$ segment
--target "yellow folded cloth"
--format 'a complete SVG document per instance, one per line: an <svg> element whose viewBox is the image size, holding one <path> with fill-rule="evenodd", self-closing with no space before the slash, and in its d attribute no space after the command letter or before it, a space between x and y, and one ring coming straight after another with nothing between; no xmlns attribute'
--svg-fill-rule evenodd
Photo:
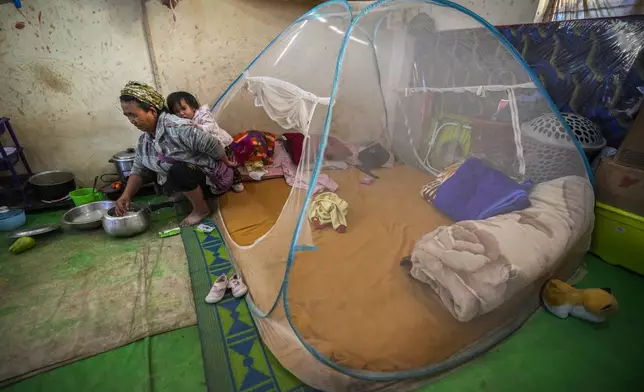
<svg viewBox="0 0 644 392"><path fill-rule="evenodd" d="M335 231L339 228L344 229L347 225L346 217L348 208L348 203L332 192L324 192L315 196L309 209L309 220L313 221L316 220L320 227L331 224Z"/></svg>
<svg viewBox="0 0 644 392"><path fill-rule="evenodd" d="M261 161L248 161L250 162L246 162L245 165L246 168L249 173L253 171L262 170L264 166L263 162Z"/></svg>

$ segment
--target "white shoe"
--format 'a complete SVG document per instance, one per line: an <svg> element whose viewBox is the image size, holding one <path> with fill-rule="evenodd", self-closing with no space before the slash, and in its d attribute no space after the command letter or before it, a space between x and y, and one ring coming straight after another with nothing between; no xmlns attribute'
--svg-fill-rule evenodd
<svg viewBox="0 0 644 392"><path fill-rule="evenodd" d="M227 276L223 273L214 283L209 293L205 299L206 302L212 304L219 302L224 296L229 283Z"/></svg>
<svg viewBox="0 0 644 392"><path fill-rule="evenodd" d="M239 298L243 296L247 293L248 289L244 283L240 275L234 273L229 280L228 286L231 290L232 294L235 298Z"/></svg>
<svg viewBox="0 0 644 392"><path fill-rule="evenodd" d="M244 185L242 183L231 185L234 192L238 193L244 191Z"/></svg>

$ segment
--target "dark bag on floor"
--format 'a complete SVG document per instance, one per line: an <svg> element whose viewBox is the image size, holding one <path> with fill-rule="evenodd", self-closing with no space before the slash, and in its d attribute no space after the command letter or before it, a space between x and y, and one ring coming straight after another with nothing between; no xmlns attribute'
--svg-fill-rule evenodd
<svg viewBox="0 0 644 392"><path fill-rule="evenodd" d="M378 177L371 172L372 169L379 168L389 161L390 157L390 154L381 144L377 143L363 150L358 154L358 158L360 162L358 169L370 176L377 179Z"/></svg>

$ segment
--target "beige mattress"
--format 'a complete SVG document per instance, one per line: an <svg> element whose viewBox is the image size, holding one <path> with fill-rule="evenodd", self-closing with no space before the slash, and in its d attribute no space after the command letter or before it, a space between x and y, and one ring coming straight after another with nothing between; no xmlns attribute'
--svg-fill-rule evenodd
<svg viewBox="0 0 644 392"><path fill-rule="evenodd" d="M287 300L293 324L299 335L323 357L345 368L381 372L414 370L438 364L506 326L519 313L531 312L537 302L538 283L496 310L469 323L457 321L428 286L411 278L407 269L400 266L401 258L409 255L416 239L442 225L451 225L451 221L433 208L420 197L419 191L432 177L408 166L397 166L392 169L380 169L375 172L380 178L370 185L358 184L364 174L354 169L326 172L339 184L338 195L349 203L347 233L340 234L329 228L312 232L317 251L298 252L288 276ZM220 210L227 229L226 235L239 245L250 245L269 231L276 221L291 189L281 178L247 185L247 192L222 197ZM292 370L312 359L296 341L283 317L282 307L278 304L276 316L267 318L258 323L265 339L277 349L276 356L299 377L316 386L304 373L311 369ZM249 283L253 301L266 311L275 298L262 304L263 293L276 291L276 287L264 291L257 274L250 271L262 262L240 250L232 250L244 274L247 267L258 284ZM521 303L527 294L532 298L529 302ZM335 381L346 380L338 373ZM337 373L325 367L329 375Z"/></svg>
<svg viewBox="0 0 644 392"><path fill-rule="evenodd" d="M244 183L245 189L242 193L226 193L219 198L219 207L225 221L227 229L235 243L242 246L249 246L265 234L274 226L291 191L291 187L287 185L283 178L277 178L256 182Z"/></svg>

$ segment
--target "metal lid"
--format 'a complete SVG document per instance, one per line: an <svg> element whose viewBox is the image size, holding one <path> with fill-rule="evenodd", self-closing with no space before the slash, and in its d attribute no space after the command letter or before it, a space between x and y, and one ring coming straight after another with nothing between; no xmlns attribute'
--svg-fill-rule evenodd
<svg viewBox="0 0 644 392"><path fill-rule="evenodd" d="M19 230L12 233L7 238L15 239L23 237L34 236L51 232L58 230L62 226L59 224L52 225L45 225L37 226Z"/></svg>
<svg viewBox="0 0 644 392"><path fill-rule="evenodd" d="M21 209L9 209L9 208L5 206L1 206L0 209L0 220L7 219L14 217L21 214L24 211Z"/></svg>
<svg viewBox="0 0 644 392"><path fill-rule="evenodd" d="M118 161L133 161L135 156L135 149L133 148L128 148L128 149L117 153L112 156L113 160Z"/></svg>
<svg viewBox="0 0 644 392"><path fill-rule="evenodd" d="M28 179L29 183L36 186L47 186L63 184L75 180L74 173L56 170L51 171L47 171L35 174Z"/></svg>

